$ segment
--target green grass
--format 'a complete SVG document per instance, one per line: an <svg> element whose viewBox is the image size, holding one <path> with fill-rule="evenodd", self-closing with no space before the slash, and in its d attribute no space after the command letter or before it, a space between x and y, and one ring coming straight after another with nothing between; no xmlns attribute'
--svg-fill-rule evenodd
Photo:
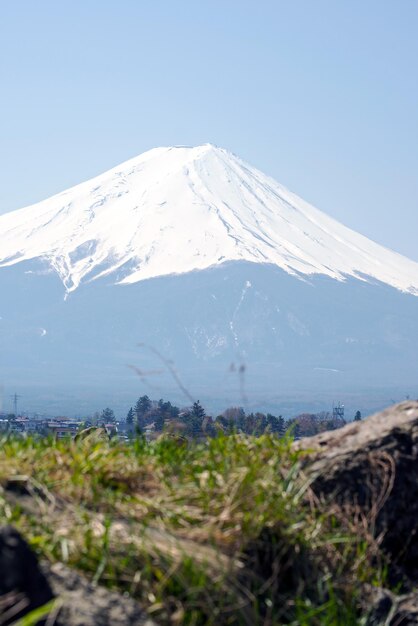
<svg viewBox="0 0 418 626"><path fill-rule="evenodd" d="M38 553L51 561L59 560L83 572L91 579L114 589L127 591L144 605L151 616L162 624L267 626L277 624L360 625L359 596L362 582L381 584L385 572L372 541L365 529L357 527L355 518L316 501L307 478L300 469L301 454L292 450L290 442L268 435L258 438L238 436L213 438L206 443L184 445L168 437L149 444L140 439L129 445L96 440L92 437L80 442L21 439L4 439L0 449L0 523L12 523L20 530Z"/></svg>

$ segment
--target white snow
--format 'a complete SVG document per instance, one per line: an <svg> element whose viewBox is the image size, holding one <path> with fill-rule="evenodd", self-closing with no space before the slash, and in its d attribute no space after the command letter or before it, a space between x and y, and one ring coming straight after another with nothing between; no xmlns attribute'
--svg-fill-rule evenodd
<svg viewBox="0 0 418 626"><path fill-rule="evenodd" d="M236 318L247 293L247 292L252 286L251 282L247 280L242 290L241 295L233 314L229 324L232 335L234 340L234 344L237 349L239 346L239 341L237 332L235 330L235 326L234 326Z"/></svg>
<svg viewBox="0 0 418 626"><path fill-rule="evenodd" d="M364 279L368 276L418 296L418 264L377 244L337 222L226 150L208 144L192 148L186 147L156 148L124 163L101 175L39 203L0 216L0 266L12 265L21 261L39 258L46 259L59 275L69 293L82 282L115 272L115 282L132 283L158 276L207 268L227 261L238 260L275 264L290 274L324 274L338 280L353 276Z"/></svg>

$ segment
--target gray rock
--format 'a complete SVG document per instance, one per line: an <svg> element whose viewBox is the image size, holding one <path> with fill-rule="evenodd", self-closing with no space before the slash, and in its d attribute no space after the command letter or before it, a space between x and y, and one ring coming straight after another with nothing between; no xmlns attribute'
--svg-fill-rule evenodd
<svg viewBox="0 0 418 626"><path fill-rule="evenodd" d="M11 526L0 527L0 624L4 625L11 624L33 610L46 604L53 599L53 593L47 579L40 569L37 558L21 535ZM38 623L43 624L44 620Z"/></svg>
<svg viewBox="0 0 418 626"><path fill-rule="evenodd" d="M362 510L376 536L382 535L381 549L390 557L393 578L398 580L406 578L414 585L418 580L418 401L407 401L392 407L363 421L352 423L339 430L323 433L314 437L301 440L295 444L297 448L307 450L305 470L312 480L312 487L317 496L344 506L355 506Z"/></svg>
<svg viewBox="0 0 418 626"><path fill-rule="evenodd" d="M80 431L76 434L74 439L76 442L81 440L88 439L91 441L101 441L99 440L109 441L110 439L109 435L105 427L100 427L90 426Z"/></svg>
<svg viewBox="0 0 418 626"><path fill-rule="evenodd" d="M153 622L147 618L141 606L131 598L90 583L87 579L60 563L50 564L46 562L39 565L36 556L21 535L12 526L0 527L0 625L5 626L13 623L36 608L43 606L55 598L58 600L52 610L54 614L49 622L44 620L38 622L38 626L51 622L58 626L152 626Z"/></svg>
<svg viewBox="0 0 418 626"><path fill-rule="evenodd" d="M140 605L134 600L100 586L93 585L87 579L60 563L56 563L52 565L44 563L42 568L46 574L54 592L62 604L58 614L59 623L68 626L153 626L154 622L148 619Z"/></svg>

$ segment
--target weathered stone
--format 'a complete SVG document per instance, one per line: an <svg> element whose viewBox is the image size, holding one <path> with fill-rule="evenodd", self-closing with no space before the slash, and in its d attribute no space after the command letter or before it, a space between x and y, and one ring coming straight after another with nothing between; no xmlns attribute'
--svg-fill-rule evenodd
<svg viewBox="0 0 418 626"><path fill-rule="evenodd" d="M53 593L47 580L40 568L36 557L28 545L17 531L10 526L0 527L0 623L4 625L11 624L24 615L37 608L43 606L53 599Z"/></svg>
<svg viewBox="0 0 418 626"><path fill-rule="evenodd" d="M55 594L59 599L61 604L58 615L59 623L68 626L153 626L153 622L147 618L145 613L138 603L134 600L100 586L94 585L81 575L77 573L60 563L51 565L44 563L43 568L46 573Z"/></svg>
<svg viewBox="0 0 418 626"><path fill-rule="evenodd" d="M53 623L58 626L153 626L139 604L131 598L90 583L87 579L60 563L52 564L44 563L40 566L35 555L22 537L14 528L7 526L0 529L0 625L6 626L56 598L57 602L53 608ZM39 626L48 622L43 620L38 622Z"/></svg>
<svg viewBox="0 0 418 626"><path fill-rule="evenodd" d="M316 495L344 506L357 507L368 521L376 536L382 535L381 549L390 557L393 572L399 572L413 583L418 582L418 401L407 401L392 407L363 421L351 423L339 430L323 433L314 437L300 440L294 446L307 451L304 469L312 480L312 487Z"/></svg>
<svg viewBox="0 0 418 626"><path fill-rule="evenodd" d="M92 426L86 428L82 430L76 434L74 439L77 443L77 441L82 441L87 439L91 442L102 441L109 441L110 439L109 435L105 427L98 427Z"/></svg>

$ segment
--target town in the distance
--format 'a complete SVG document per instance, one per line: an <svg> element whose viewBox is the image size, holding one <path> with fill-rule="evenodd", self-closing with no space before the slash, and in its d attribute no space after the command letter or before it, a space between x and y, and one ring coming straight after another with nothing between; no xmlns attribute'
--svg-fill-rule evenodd
<svg viewBox="0 0 418 626"><path fill-rule="evenodd" d="M51 437L55 439L75 439L79 433L89 429L99 428L109 438L127 442L142 436L149 442L165 434L186 439L202 440L222 434L240 433L258 436L269 433L280 437L289 436L293 438L308 437L325 431L338 429L351 420L358 421L362 419L361 411L357 410L353 416L346 416L344 405L337 403L331 410L314 413L305 412L288 419L268 413L258 412L247 412L241 407L228 407L221 413L215 416L208 414L198 399L187 408L181 408L164 399L152 400L146 395L141 396L125 415L116 415L112 408L107 407L85 418L75 418L64 416L49 416L17 411L17 394L13 395L14 412L10 413L0 412L0 433L15 436Z"/></svg>

